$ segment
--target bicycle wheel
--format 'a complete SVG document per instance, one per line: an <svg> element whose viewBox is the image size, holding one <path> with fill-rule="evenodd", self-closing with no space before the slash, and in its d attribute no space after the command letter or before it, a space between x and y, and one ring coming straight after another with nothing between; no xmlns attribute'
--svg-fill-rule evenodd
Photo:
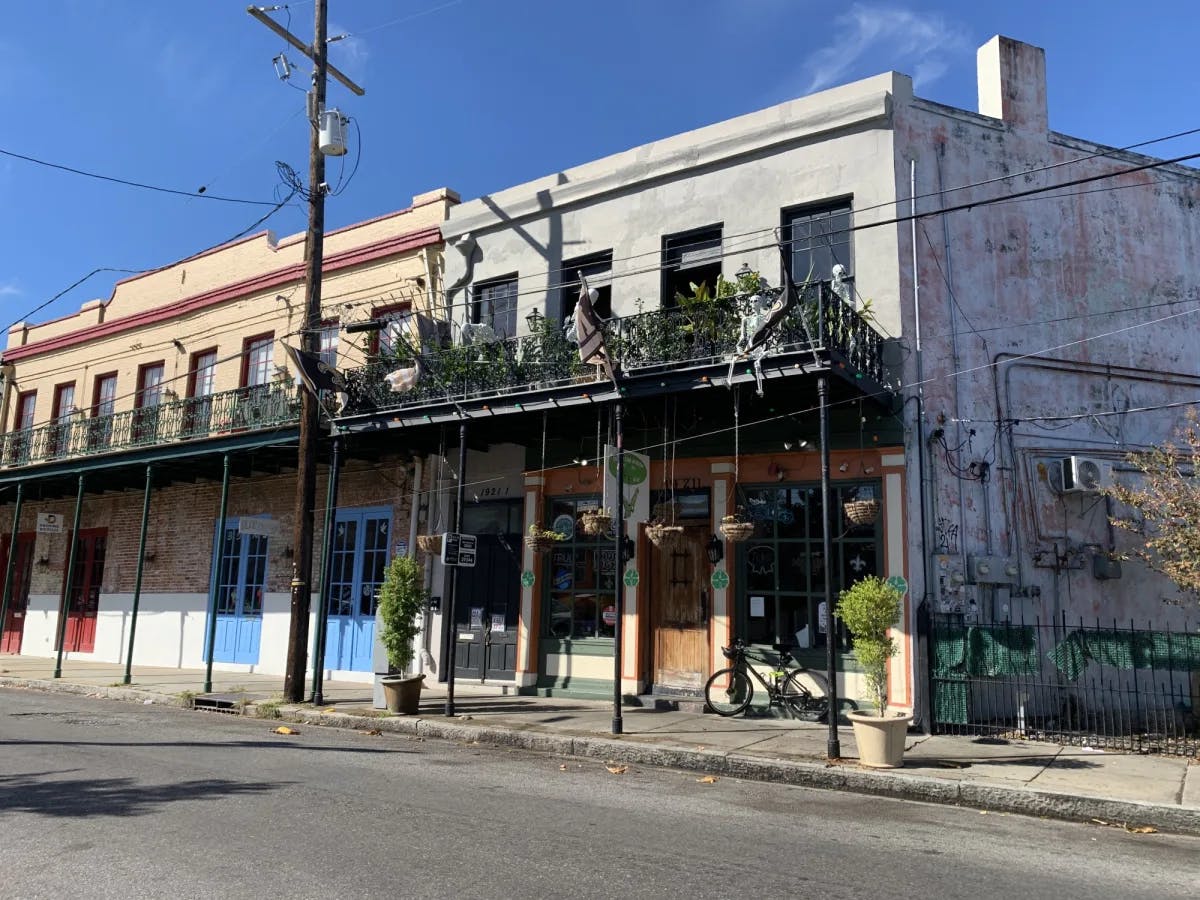
<svg viewBox="0 0 1200 900"><path fill-rule="evenodd" d="M801 676L807 673L802 669L793 669L786 677L781 688L781 700L795 717L808 721L823 721L827 715L829 702L827 695L817 696L802 682Z"/></svg>
<svg viewBox="0 0 1200 900"><path fill-rule="evenodd" d="M705 688L706 705L710 711L722 716L734 716L744 711L749 705L753 696L753 686L749 676L741 669L727 668L718 671L707 682Z"/></svg>

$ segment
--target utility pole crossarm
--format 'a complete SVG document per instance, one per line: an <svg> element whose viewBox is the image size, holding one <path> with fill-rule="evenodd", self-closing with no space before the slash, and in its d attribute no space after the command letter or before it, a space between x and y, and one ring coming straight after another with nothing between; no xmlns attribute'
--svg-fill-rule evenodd
<svg viewBox="0 0 1200 900"><path fill-rule="evenodd" d="M251 5L246 8L248 13L286 41L312 61L315 62L314 51L311 45L306 44L268 16L263 8ZM365 96L365 90L354 82L347 76L335 67L326 63L327 73L358 96Z"/></svg>

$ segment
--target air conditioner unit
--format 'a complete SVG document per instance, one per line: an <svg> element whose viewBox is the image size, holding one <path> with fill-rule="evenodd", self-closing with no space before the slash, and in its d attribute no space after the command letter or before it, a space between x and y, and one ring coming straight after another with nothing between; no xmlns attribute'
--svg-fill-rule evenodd
<svg viewBox="0 0 1200 900"><path fill-rule="evenodd" d="M1109 462L1093 458L1078 456L1070 456L1060 460L1061 469L1060 484L1060 493L1099 493L1113 485L1113 466Z"/></svg>

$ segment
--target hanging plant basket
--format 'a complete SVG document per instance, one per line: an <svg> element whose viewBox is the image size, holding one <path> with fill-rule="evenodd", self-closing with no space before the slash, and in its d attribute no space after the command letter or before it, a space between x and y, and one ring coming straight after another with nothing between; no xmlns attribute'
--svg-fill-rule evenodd
<svg viewBox="0 0 1200 900"><path fill-rule="evenodd" d="M429 556L440 556L442 545L442 534L424 534L416 536L417 549L419 553Z"/></svg>
<svg viewBox="0 0 1200 900"><path fill-rule="evenodd" d="M580 516L583 530L586 535L593 537L603 536L609 533L613 517L605 510L593 510L584 511Z"/></svg>
<svg viewBox="0 0 1200 900"><path fill-rule="evenodd" d="M848 521L855 525L864 526L873 524L877 521L880 511L880 504L878 500L861 500L849 501L844 504L844 512Z"/></svg>
<svg viewBox="0 0 1200 900"><path fill-rule="evenodd" d="M662 522L654 522L646 527L646 535L653 545L660 549L667 550L675 549L683 544L684 530L682 526L666 524Z"/></svg>
<svg viewBox="0 0 1200 900"><path fill-rule="evenodd" d="M524 539L525 546L535 552L540 554L548 552L554 547L566 539L566 537L553 530L545 530L534 524L530 528Z"/></svg>
<svg viewBox="0 0 1200 900"><path fill-rule="evenodd" d="M724 516L719 528L722 535L728 542L737 543L749 540L754 534L756 527L754 523L739 516Z"/></svg>

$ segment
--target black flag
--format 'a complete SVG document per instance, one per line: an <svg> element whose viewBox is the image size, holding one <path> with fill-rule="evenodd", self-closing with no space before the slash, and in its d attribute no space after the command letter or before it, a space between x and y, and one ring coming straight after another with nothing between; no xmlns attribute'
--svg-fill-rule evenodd
<svg viewBox="0 0 1200 900"><path fill-rule="evenodd" d="M784 263L783 267L785 282L782 293L763 321L750 337L748 345L743 352L749 353L760 347L770 339L773 333L800 301L799 293L790 273L790 262L784 249L783 243L779 243L779 249Z"/></svg>
<svg viewBox="0 0 1200 900"><path fill-rule="evenodd" d="M341 373L324 362L315 354L300 350L285 344L285 349L299 376L308 389L316 396L322 391L347 392L345 380Z"/></svg>

